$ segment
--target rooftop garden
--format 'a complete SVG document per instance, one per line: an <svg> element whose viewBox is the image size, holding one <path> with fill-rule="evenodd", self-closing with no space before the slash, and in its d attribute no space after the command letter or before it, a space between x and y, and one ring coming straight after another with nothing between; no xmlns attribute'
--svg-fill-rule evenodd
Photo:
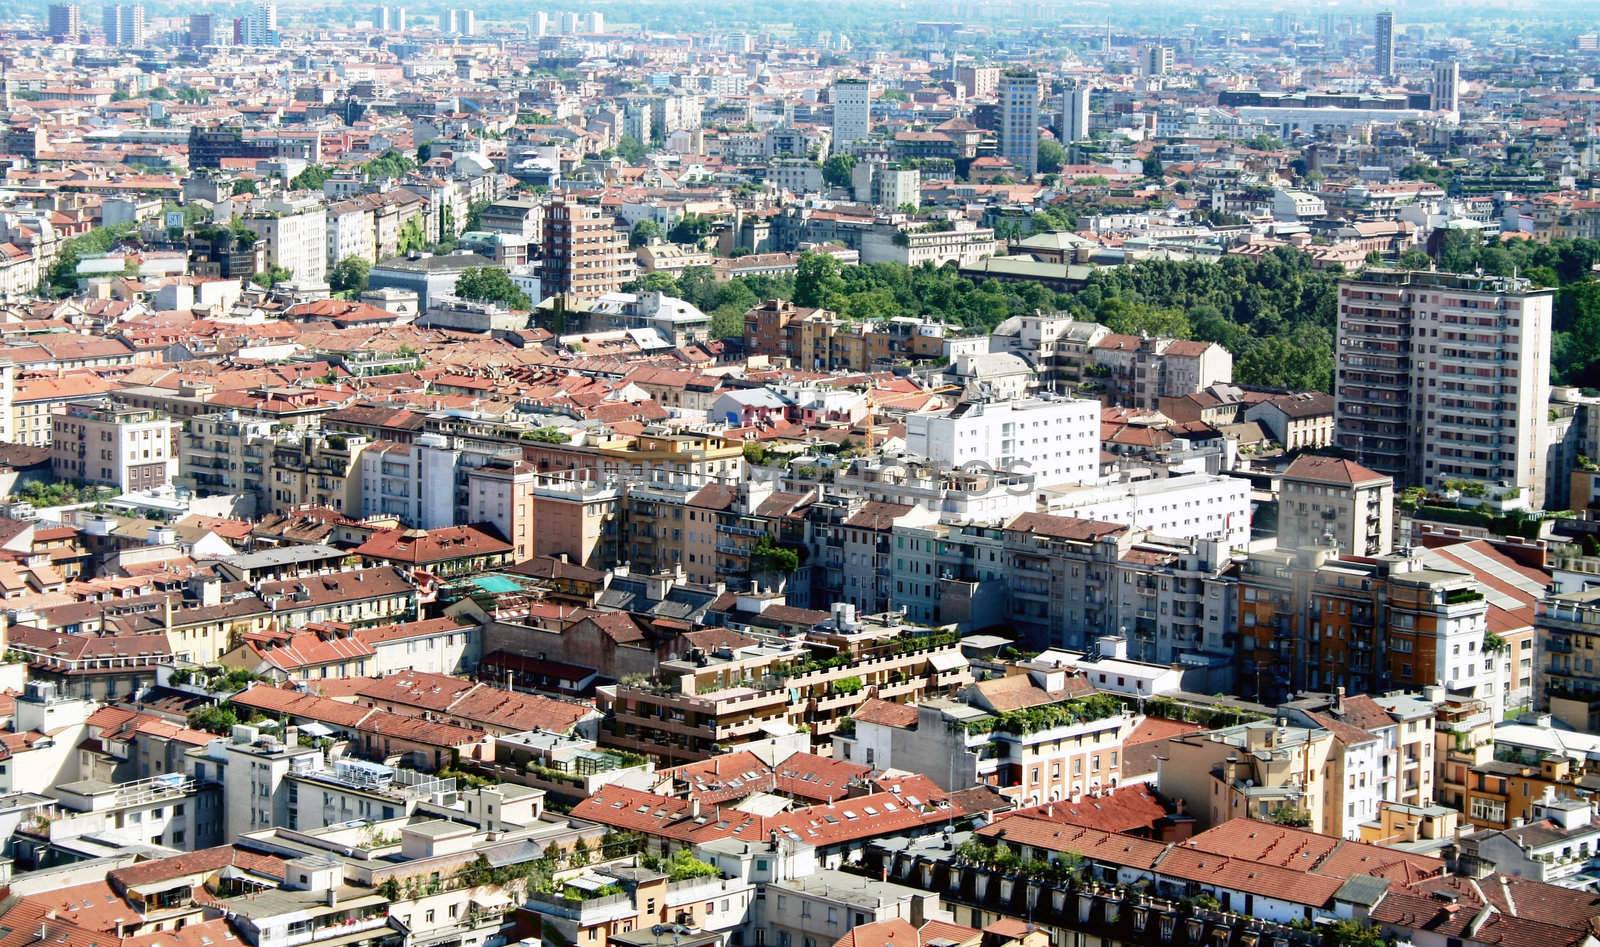
<svg viewBox="0 0 1600 947"><path fill-rule="evenodd" d="M991 732L1027 735L1054 728L1092 722L1118 715L1124 712L1125 706L1121 700L1109 694L1095 694L1060 703L1050 704L1013 711L1006 711L966 722L965 729L968 734L979 734Z"/></svg>

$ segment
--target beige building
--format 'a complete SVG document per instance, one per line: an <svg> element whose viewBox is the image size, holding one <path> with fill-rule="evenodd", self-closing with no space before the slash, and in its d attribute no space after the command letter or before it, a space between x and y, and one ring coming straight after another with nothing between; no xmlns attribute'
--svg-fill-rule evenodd
<svg viewBox="0 0 1600 947"><path fill-rule="evenodd" d="M546 255L543 279L550 295L563 295L572 300L592 300L608 293L619 292L633 276L635 268L634 254L628 249L628 236L615 228L612 216L597 206L557 198L548 206L546 228Z"/></svg>
<svg viewBox="0 0 1600 947"><path fill-rule="evenodd" d="M1309 546L1326 545L1329 538L1343 555L1372 556L1387 554L1392 548L1394 485L1391 477L1373 472L1352 461L1328 456L1302 455L1289 466L1280 480L1278 548L1291 550Z"/></svg>
<svg viewBox="0 0 1600 947"><path fill-rule="evenodd" d="M370 442L359 435L335 434L307 431L295 431L274 441L269 451L265 507L272 509L285 509L297 506L316 506L342 511L357 511L360 505L360 479L357 469L361 452Z"/></svg>
<svg viewBox="0 0 1600 947"><path fill-rule="evenodd" d="M472 469L467 474L467 522L492 525L513 548L511 562L523 562L536 556L534 495L538 474L532 465L524 461L497 460Z"/></svg>
<svg viewBox="0 0 1600 947"><path fill-rule="evenodd" d="M1238 817L1270 821L1292 814L1309 820L1308 828L1317 833L1339 835L1340 821L1335 792L1341 779L1333 735L1326 730L1278 725L1272 721L1261 721L1215 731L1173 737L1165 744L1163 757L1158 757L1158 789L1164 797L1183 800L1189 813L1200 823L1196 829L1211 828Z"/></svg>
<svg viewBox="0 0 1600 947"><path fill-rule="evenodd" d="M568 561L591 568L604 569L616 561L618 527L617 522L622 502L622 490L614 484L577 480L542 478L534 487L532 500L533 518L537 525L533 532L535 557L565 557Z"/></svg>
<svg viewBox="0 0 1600 947"><path fill-rule="evenodd" d="M69 404L52 418L51 458L53 474L60 479L113 486L124 492L146 491L172 483L178 475L178 462L173 443L180 425L156 412L144 409L118 407L107 398L93 403Z"/></svg>

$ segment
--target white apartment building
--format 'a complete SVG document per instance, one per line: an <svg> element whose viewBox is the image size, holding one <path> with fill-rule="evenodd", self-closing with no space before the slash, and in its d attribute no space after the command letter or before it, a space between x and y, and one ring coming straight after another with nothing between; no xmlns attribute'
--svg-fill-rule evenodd
<svg viewBox="0 0 1600 947"><path fill-rule="evenodd" d="M997 470L1031 474L1039 486L1092 484L1098 478L1100 407L1097 401L1051 397L1003 402L968 402L942 414L915 414L907 416L906 452L952 469L970 464L985 464Z"/></svg>
<svg viewBox="0 0 1600 947"><path fill-rule="evenodd" d="M870 137L871 86L866 79L839 78L831 86L830 98L833 108L832 142L837 146L843 146Z"/></svg>
<svg viewBox="0 0 1600 947"><path fill-rule="evenodd" d="M255 214L243 218L243 224L267 244L268 265L285 269L299 282L322 282L327 276L327 211L319 198L292 201L275 199L258 204Z"/></svg>
<svg viewBox="0 0 1600 947"><path fill-rule="evenodd" d="M173 450L174 437L181 425L153 410L117 406L107 398L95 403L68 404L64 412L52 415L51 463L53 475L60 479L112 486L124 492L150 491L172 483L179 474L179 461Z"/></svg>
<svg viewBox="0 0 1600 947"><path fill-rule="evenodd" d="M1417 485L1441 491L1449 480L1469 480L1487 484L1495 494L1517 489L1536 509L1544 504L1553 289L1537 289L1526 279L1405 271L1368 270L1360 277L1341 281L1339 290L1335 406L1337 444L1362 466L1395 477L1398 485Z"/></svg>
<svg viewBox="0 0 1600 947"><path fill-rule="evenodd" d="M349 257L356 257L373 263L377 258L377 236L374 217L370 204L362 201L351 200L329 204L326 213L327 234L326 238L327 262L330 268L339 261Z"/></svg>
<svg viewBox="0 0 1600 947"><path fill-rule="evenodd" d="M1250 541L1250 483L1242 478L1199 473L1174 477L1063 489L1047 489L1041 492L1047 511L1056 515L1128 525L1164 538L1220 541L1229 549L1244 549Z"/></svg>

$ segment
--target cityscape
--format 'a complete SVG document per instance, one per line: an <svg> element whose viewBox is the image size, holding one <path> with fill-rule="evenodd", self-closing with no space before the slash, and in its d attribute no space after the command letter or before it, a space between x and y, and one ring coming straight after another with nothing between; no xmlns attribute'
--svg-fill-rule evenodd
<svg viewBox="0 0 1600 947"><path fill-rule="evenodd" d="M0 858L0 947L1600 947L1600 18L1591 4L1051 5L1034 0L736 4L611 0L580 6L122 2L101 5L0 0Z"/></svg>

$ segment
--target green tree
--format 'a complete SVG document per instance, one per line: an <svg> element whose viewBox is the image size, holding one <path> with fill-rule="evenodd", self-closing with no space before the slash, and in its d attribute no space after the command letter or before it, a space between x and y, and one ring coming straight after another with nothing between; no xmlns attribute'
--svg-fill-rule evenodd
<svg viewBox="0 0 1600 947"><path fill-rule="evenodd" d="M293 277L293 273L287 269L279 266L270 266L267 270L256 272L250 278L251 282L269 289L281 282L289 280Z"/></svg>
<svg viewBox="0 0 1600 947"><path fill-rule="evenodd" d="M1298 391L1332 391L1333 375L1332 336L1327 330L1314 326L1304 326L1296 329L1289 336L1275 336L1256 341L1236 362L1235 378L1239 383Z"/></svg>
<svg viewBox="0 0 1600 947"><path fill-rule="evenodd" d="M1158 179L1163 177L1164 170L1162 162L1153 153L1142 160L1142 172L1145 177L1151 179Z"/></svg>
<svg viewBox="0 0 1600 947"><path fill-rule="evenodd" d="M757 541L749 554L750 567L752 574L768 574L787 575L796 571L800 563L799 555L796 551L777 544L770 535L763 534Z"/></svg>
<svg viewBox="0 0 1600 947"><path fill-rule="evenodd" d="M797 306L816 308L827 308L832 300L845 286L840 274L841 267L838 260L828 254L806 253L798 260L795 278L794 301Z"/></svg>
<svg viewBox="0 0 1600 947"><path fill-rule="evenodd" d="M1188 339L1192 333L1192 328L1187 317L1179 309L1159 309L1153 306L1120 298L1105 300L1099 311L1099 321L1114 332L1132 335L1144 334L1159 338Z"/></svg>
<svg viewBox="0 0 1600 947"><path fill-rule="evenodd" d="M455 295L461 299L499 304L513 310L526 310L532 308L531 300L511 280L506 270L499 267L488 266L467 269L459 276L455 286Z"/></svg>
<svg viewBox="0 0 1600 947"><path fill-rule="evenodd" d="M291 180L290 185L291 189L300 190L322 190L324 183L334 174L331 170L320 165L310 165Z"/></svg>
<svg viewBox="0 0 1600 947"><path fill-rule="evenodd" d="M1052 174L1058 172L1065 166L1067 156L1065 148L1056 140L1048 138L1041 138L1038 143L1037 160L1038 170L1042 173Z"/></svg>
<svg viewBox="0 0 1600 947"><path fill-rule="evenodd" d="M362 257L347 256L339 261L329 274L330 288L339 293L355 294L363 291L367 288L371 263Z"/></svg>
<svg viewBox="0 0 1600 947"><path fill-rule="evenodd" d="M749 308L730 304L717 307L710 314L709 334L714 339L735 339L744 337L745 315Z"/></svg>
<svg viewBox="0 0 1600 947"><path fill-rule="evenodd" d="M642 163L648 152L648 147L633 136L624 135L619 141L615 152L632 167Z"/></svg>
<svg viewBox="0 0 1600 947"><path fill-rule="evenodd" d="M691 213L683 215L670 229L667 234L668 239L675 243L697 245L710 231L713 221L709 216Z"/></svg>
<svg viewBox="0 0 1600 947"><path fill-rule="evenodd" d="M40 291L57 296L66 296L78 291L77 267L85 255L106 253L135 229L132 224L120 224L115 226L95 228L86 233L62 242L40 286Z"/></svg>
<svg viewBox="0 0 1600 947"><path fill-rule="evenodd" d="M257 184L254 180L246 179L239 179L232 182L231 191L231 195L254 195L258 193L258 188Z"/></svg>
<svg viewBox="0 0 1600 947"><path fill-rule="evenodd" d="M397 244L398 252L403 255L422 249L428 244L422 223L421 215L414 215L402 224L397 234Z"/></svg>
<svg viewBox="0 0 1600 947"><path fill-rule="evenodd" d="M1384 947L1388 942L1380 928L1373 924L1347 919L1322 927L1322 938L1324 947Z"/></svg>
<svg viewBox="0 0 1600 947"><path fill-rule="evenodd" d="M417 162L407 155L395 149L391 149L382 155L367 162L362 168L368 176L376 178L393 178L400 177L417 168ZM425 143L422 148L428 148Z"/></svg>
<svg viewBox="0 0 1600 947"><path fill-rule="evenodd" d="M825 184L831 187L842 188L847 188L851 186L852 173L856 163L856 159L854 155L840 153L832 155L822 163L822 173Z"/></svg>
<svg viewBox="0 0 1600 947"><path fill-rule="evenodd" d="M635 248L646 245L653 240L662 238L662 232L658 224L652 220L645 219L640 221L635 225L630 233L630 246Z"/></svg>
<svg viewBox="0 0 1600 947"><path fill-rule="evenodd" d="M188 728L218 734L229 734L233 727L241 722L232 707L218 704L200 708L190 712L186 720Z"/></svg>

